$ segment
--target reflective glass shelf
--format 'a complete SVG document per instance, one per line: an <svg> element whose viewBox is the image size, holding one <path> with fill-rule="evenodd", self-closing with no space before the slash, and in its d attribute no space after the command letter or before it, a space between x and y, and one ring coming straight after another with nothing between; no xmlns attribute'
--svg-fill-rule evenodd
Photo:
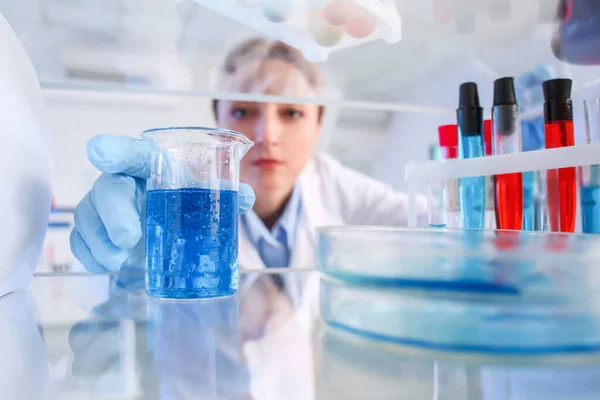
<svg viewBox="0 0 600 400"><path fill-rule="evenodd" d="M413 344L391 344L324 323L319 312L319 294L330 297L330 289L315 270L258 270L242 272L237 296L216 299L173 301L150 299L144 294L142 273L92 275L83 273L41 274L34 276L30 292L12 292L0 298L0 352L0 398L19 400L190 400L198 398L216 400L335 400L339 399L362 400L422 400L434 398L469 399L477 400L535 398L550 400L597 398L600 370L597 363L581 363L577 357L555 365L538 357L516 360L476 353L466 357L455 351L425 351ZM359 291L356 286L347 296L340 292L328 301L332 307L345 298L362 299L370 297L373 310L384 311L388 305L380 301L394 295L389 291ZM421 296L405 292L402 304L410 310ZM348 309L344 316L351 319L360 316ZM393 318L388 318L379 325L397 323ZM441 305L447 304L447 299L437 301Z"/></svg>

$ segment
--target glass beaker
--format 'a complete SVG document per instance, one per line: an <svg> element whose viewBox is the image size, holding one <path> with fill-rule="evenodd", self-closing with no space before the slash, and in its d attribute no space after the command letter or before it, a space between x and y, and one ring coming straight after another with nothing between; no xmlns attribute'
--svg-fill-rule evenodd
<svg viewBox="0 0 600 400"><path fill-rule="evenodd" d="M590 165L592 166L579 167L579 180L580 200L582 224L582 232L587 233L600 234L600 165ZM586 125L586 144L600 143L600 99L596 98L591 100L584 101L584 105Z"/></svg>
<svg viewBox="0 0 600 400"><path fill-rule="evenodd" d="M146 216L146 291L151 297L184 299L189 298L207 298L233 295L237 292L238 278L238 195L240 161L254 143L240 133L219 129L196 127L175 127L147 130L142 133L142 138L153 143L156 149L152 157L150 177L147 182Z"/></svg>

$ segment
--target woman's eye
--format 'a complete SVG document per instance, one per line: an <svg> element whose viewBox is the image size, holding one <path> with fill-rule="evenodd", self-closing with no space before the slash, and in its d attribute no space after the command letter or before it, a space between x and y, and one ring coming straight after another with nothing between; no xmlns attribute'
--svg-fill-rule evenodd
<svg viewBox="0 0 600 400"><path fill-rule="evenodd" d="M295 109L286 109L284 112L284 114L287 118L294 119L294 120L302 118L304 116L303 112Z"/></svg>
<svg viewBox="0 0 600 400"><path fill-rule="evenodd" d="M249 110L242 108L233 108L231 112L232 117L233 117L236 119L242 119L248 116L249 114Z"/></svg>

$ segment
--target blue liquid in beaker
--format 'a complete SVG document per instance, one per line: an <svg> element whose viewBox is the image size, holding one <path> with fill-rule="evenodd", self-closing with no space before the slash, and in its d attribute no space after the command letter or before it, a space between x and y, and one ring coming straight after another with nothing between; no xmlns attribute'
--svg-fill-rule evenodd
<svg viewBox="0 0 600 400"><path fill-rule="evenodd" d="M177 189L175 190L151 190L147 192L147 237L146 241L147 255L146 287L149 295L153 297L170 298L206 298L233 295L237 291L238 275L238 192L228 190L190 189Z"/></svg>

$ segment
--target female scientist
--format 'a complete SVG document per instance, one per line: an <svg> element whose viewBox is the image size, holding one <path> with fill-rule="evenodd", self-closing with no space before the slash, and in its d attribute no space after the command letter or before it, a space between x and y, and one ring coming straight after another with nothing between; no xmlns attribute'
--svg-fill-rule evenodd
<svg viewBox="0 0 600 400"><path fill-rule="evenodd" d="M240 186L240 209L241 217L239 233L239 265L243 270L277 267L305 268L314 266L316 227L331 225L406 225L408 216L408 200L404 193L395 192L391 187L343 166L327 155L314 155L325 111L322 106L311 104L298 105L221 100L214 100L213 107L218 127L242 132L257 144L241 161L241 180L249 185ZM136 246L142 237L141 205L145 192L144 180L149 175L150 144L138 139L101 134L88 142L88 156L93 165L104 173L95 183L91 191L79 204L75 213L75 226L71 235L71 247L74 254L90 272L116 271L129 262ZM221 91L256 93L315 98L322 87L321 76L316 67L304 59L299 51L280 42L269 42L262 39L253 39L240 44L229 53L222 68L219 86ZM424 213L424 201L420 201L417 210Z"/></svg>
<svg viewBox="0 0 600 400"><path fill-rule="evenodd" d="M305 268L314 266L317 227L342 224L405 225L408 217L407 196L383 184L347 168L327 155L314 155L325 111L323 107L311 104L298 105L215 100L213 108L218 127L242 132L257 144L241 161L241 180L249 185L240 185L239 267L246 270L279 267ZM318 278L313 274L258 275L245 273L239 284L239 345L251 377L249 391L255 399L311 400L315 398L314 328L318 325ZM141 210L145 194L145 180L149 175L151 144L138 139L108 135L92 138L88 144L88 158L103 173L75 210L75 226L71 234L71 247L74 254L90 272L116 271L128 265L143 265L143 250ZM314 98L318 95L322 82L317 68L305 60L298 51L282 43L255 39L240 44L226 57L219 81L219 90ZM425 211L422 201L417 209Z"/></svg>

